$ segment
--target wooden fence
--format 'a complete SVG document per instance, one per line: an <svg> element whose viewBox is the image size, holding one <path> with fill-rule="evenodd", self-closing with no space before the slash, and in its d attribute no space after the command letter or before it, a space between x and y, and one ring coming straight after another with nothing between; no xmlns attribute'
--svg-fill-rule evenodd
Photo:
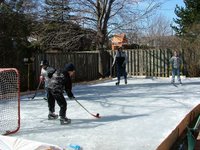
<svg viewBox="0 0 200 150"><path fill-rule="evenodd" d="M41 60L46 59L49 61L50 66L54 67L55 68L59 68L63 69L64 65L67 63L71 62L75 65L76 69L76 75L75 79L78 81L82 81L85 80L85 81L97 79L98 75L98 56L99 58L98 52L76 52L72 53L50 53L40 54L36 54L34 63L34 67L36 78L38 78L40 74L40 64Z"/></svg>
<svg viewBox="0 0 200 150"><path fill-rule="evenodd" d="M146 76L165 77L169 77L171 69L170 71L170 67L169 60L170 59L172 55L172 51L168 49L163 50L159 49L155 49L157 50L126 50L126 52L128 59L127 68L127 72L129 75L138 76ZM110 50L110 55L113 57L115 54L115 52L111 51Z"/></svg>
<svg viewBox="0 0 200 150"><path fill-rule="evenodd" d="M87 52L83 52L61 53L53 53L37 54L35 57L35 67L36 77L38 77L40 73L40 68L39 64L42 59L47 59L52 67L59 68L63 68L64 64L67 63L71 62L75 64L76 68L76 80L81 81L85 80L85 81L97 79L99 77L99 55L98 51L91 51ZM126 53L128 58L127 68L127 72L129 75L136 76L148 76L153 77L151 76L160 77L167 77L171 74L170 70L169 59L170 59L172 55L172 51L167 49L163 50L159 49L153 50L140 50L136 49L138 50L125 50ZM104 68L103 73L104 71L105 75L109 75L108 72L114 77L116 73L115 68L111 68L114 55L115 55L115 51L105 51L103 55L103 64Z"/></svg>

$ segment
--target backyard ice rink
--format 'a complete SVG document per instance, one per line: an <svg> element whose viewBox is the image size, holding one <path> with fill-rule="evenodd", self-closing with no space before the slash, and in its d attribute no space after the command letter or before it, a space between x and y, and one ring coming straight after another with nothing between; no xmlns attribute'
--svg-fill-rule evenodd
<svg viewBox="0 0 200 150"><path fill-rule="evenodd" d="M97 119L89 114L73 100L68 100L67 96L65 95L68 104L67 117L72 119L72 123L68 125L60 125L59 120L47 120L48 111L47 102L43 99L44 93L40 92L34 100L30 100L31 95L21 96L21 128L17 133L9 136L53 144L67 149L69 144L76 144L81 146L83 150L155 150L159 145L171 132L191 109L195 107L200 101L200 78L182 78L183 85L174 86L170 84L170 78L132 78L128 78L128 84L125 86L122 78L120 87L115 85L116 79L112 79L95 84L86 85L76 84L73 88L74 94L78 101L92 113L94 114L99 113L101 118ZM59 107L56 103L56 113L59 113Z"/></svg>

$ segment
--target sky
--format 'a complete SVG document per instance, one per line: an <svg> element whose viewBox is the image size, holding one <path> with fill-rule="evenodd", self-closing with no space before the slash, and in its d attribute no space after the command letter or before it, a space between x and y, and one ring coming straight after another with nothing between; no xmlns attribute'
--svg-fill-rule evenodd
<svg viewBox="0 0 200 150"><path fill-rule="evenodd" d="M48 143L58 146L67 150L74 150L69 148L70 143L71 144L79 145L83 150L155 150L159 145L181 121L200 101L199 97L200 93L199 85L200 83L200 78L182 78L183 86L179 85L175 86L170 83L170 78L152 78L130 77L126 86L122 78L120 86L115 86L116 78L95 84L78 84L74 85L73 90L75 96L80 103L93 114L99 113L102 118L98 119L87 113L76 101L68 100L66 96L68 104L67 117L73 120L70 125L60 125L59 120L47 120L48 111L47 102L43 100L44 92L39 92L34 100L30 100L31 95L21 96L21 128L17 133L9 136L11 137ZM56 103L56 113L59 113L59 108ZM3 142L1 142L2 138L0 138L0 150ZM19 141L15 146L20 143ZM22 150L20 149L13 149L16 150ZM12 149L4 149L8 150Z"/></svg>
<svg viewBox="0 0 200 150"><path fill-rule="evenodd" d="M159 14L166 16L170 21L172 21L174 20L172 19L177 17L175 13L174 12L174 11L176 7L176 5L183 7L186 5L184 4L183 0L164 0L162 1L163 3L161 7L158 11L158 15Z"/></svg>

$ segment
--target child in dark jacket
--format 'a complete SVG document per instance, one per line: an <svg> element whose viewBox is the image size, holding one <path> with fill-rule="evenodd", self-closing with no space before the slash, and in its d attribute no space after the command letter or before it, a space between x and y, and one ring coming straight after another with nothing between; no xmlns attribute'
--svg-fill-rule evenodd
<svg viewBox="0 0 200 150"><path fill-rule="evenodd" d="M65 90L67 94L70 99L74 99L75 98L72 92L72 82L71 77L75 75L75 66L71 63L67 64L66 64L63 71L61 70L56 70L49 72L48 73L49 78L50 78L48 86L48 101L49 113L48 117L50 120L53 119L57 119L58 117L59 116L54 113L55 111L55 99L60 107L60 113L59 111L60 121L61 125L67 124L71 122L71 119L66 118L67 103L64 97L63 93L63 89Z"/></svg>

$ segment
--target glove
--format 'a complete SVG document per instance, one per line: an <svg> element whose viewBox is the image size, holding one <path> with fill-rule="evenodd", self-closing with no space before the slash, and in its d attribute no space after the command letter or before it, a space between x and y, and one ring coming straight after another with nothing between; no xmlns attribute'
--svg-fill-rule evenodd
<svg viewBox="0 0 200 150"><path fill-rule="evenodd" d="M44 77L42 76L40 76L40 82L43 82L44 81Z"/></svg>
<svg viewBox="0 0 200 150"><path fill-rule="evenodd" d="M68 98L71 100L74 100L76 98L73 96Z"/></svg>

